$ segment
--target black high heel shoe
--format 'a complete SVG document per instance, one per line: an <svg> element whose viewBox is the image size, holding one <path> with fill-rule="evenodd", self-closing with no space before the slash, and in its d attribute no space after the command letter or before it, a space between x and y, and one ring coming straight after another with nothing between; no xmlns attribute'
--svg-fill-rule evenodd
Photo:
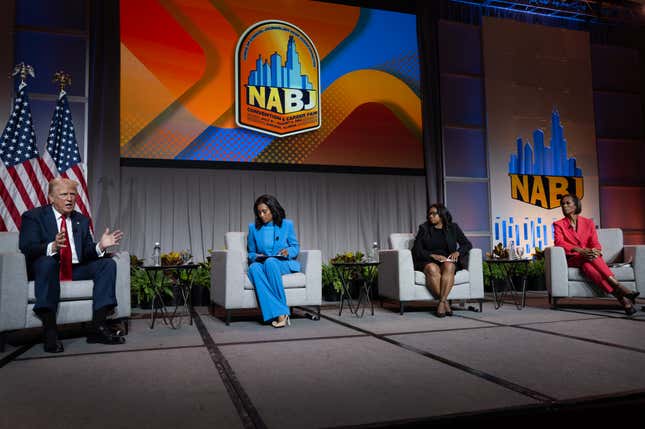
<svg viewBox="0 0 645 429"><path fill-rule="evenodd" d="M625 308L624 306L624 310L627 316L631 316L637 312L637 311L634 305L630 306L632 307Z"/></svg>
<svg viewBox="0 0 645 429"><path fill-rule="evenodd" d="M624 296L632 302L632 304L636 304L635 303L636 298L640 295L640 292L638 291L633 291L633 292L625 294Z"/></svg>
<svg viewBox="0 0 645 429"><path fill-rule="evenodd" d="M440 310L444 301L440 301L437 308L436 312L436 316L440 318L442 318L446 317L447 313L445 310L442 312L440 312Z"/></svg>
<svg viewBox="0 0 645 429"><path fill-rule="evenodd" d="M453 316L453 312L449 303L446 303L446 313L445 311L446 316L452 317Z"/></svg>

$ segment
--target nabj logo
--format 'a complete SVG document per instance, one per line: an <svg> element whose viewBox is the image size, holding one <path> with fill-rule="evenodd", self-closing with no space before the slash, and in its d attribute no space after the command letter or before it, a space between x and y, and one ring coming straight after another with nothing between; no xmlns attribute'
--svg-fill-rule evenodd
<svg viewBox="0 0 645 429"><path fill-rule="evenodd" d="M558 111L553 110L551 120L551 146L545 146L544 139L544 132L537 128L533 133L533 146L528 142L524 144L521 138L517 138L517 153L510 156L509 165L509 175L511 182L511 198L547 209L559 207L559 198L566 194L573 194L582 199L584 195L582 171L576 164L576 158L567 158L567 146Z"/></svg>
<svg viewBox="0 0 645 429"><path fill-rule="evenodd" d="M321 124L320 93L320 63L317 51L312 41L305 33L295 26L286 22L270 20L257 23L248 28L240 38L236 50L236 121L238 126L279 137L283 137L318 129Z"/></svg>

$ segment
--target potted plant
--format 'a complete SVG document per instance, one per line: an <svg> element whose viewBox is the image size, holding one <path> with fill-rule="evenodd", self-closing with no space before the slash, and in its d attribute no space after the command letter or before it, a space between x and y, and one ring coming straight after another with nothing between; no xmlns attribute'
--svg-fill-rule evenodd
<svg viewBox="0 0 645 429"><path fill-rule="evenodd" d="M322 264L322 293L324 301L339 301L340 297L341 287L341 282L336 268L328 264Z"/></svg>
<svg viewBox="0 0 645 429"><path fill-rule="evenodd" d="M536 253L533 260L528 266L527 271L527 289L532 290L546 290L545 271L545 263L544 258L538 258Z"/></svg>
<svg viewBox="0 0 645 429"><path fill-rule="evenodd" d="M138 306L143 309L150 309L152 306L152 302L155 297L155 290L151 283L147 272L143 267L144 260L137 257L131 254L131 263L130 267L131 281L131 301L133 307ZM172 298L173 294L170 281L160 271L152 273L156 282L161 281L163 295Z"/></svg>
<svg viewBox="0 0 645 429"><path fill-rule="evenodd" d="M193 270L191 274L192 278L191 297L191 302L193 306L200 306L209 305L210 299L211 275L211 260L209 256L206 261L199 264L197 268Z"/></svg>
<svg viewBox="0 0 645 429"><path fill-rule="evenodd" d="M358 296L359 288L363 281L369 282L373 285L376 283L377 269L375 266L364 266L359 269L347 270L345 275L349 275L348 284L350 291L350 295L354 297ZM359 251L353 252L350 251L338 254L330 260L330 264L341 263L354 263L365 262L365 254ZM337 290L339 293L341 289L341 281L339 276L336 284ZM337 269L334 266L330 267L335 271L338 277Z"/></svg>
<svg viewBox="0 0 645 429"><path fill-rule="evenodd" d="M489 263L484 260L483 265L484 287L487 292L492 292L491 285L491 281L495 282L496 286L496 289L503 289L505 285L502 283L506 281L506 275L503 269L499 263Z"/></svg>

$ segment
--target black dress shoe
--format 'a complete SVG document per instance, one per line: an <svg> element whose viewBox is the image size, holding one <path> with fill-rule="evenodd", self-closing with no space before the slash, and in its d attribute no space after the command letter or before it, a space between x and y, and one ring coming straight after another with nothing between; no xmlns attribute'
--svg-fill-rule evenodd
<svg viewBox="0 0 645 429"><path fill-rule="evenodd" d="M110 328L104 325L100 325L94 332L87 336L87 343L113 344L111 345L121 344L125 343L125 338L121 336L116 335L112 332Z"/></svg>
<svg viewBox="0 0 645 429"><path fill-rule="evenodd" d="M44 346L44 351L48 353L60 353L64 352L64 348L62 342L56 340L55 344L49 344L45 343Z"/></svg>

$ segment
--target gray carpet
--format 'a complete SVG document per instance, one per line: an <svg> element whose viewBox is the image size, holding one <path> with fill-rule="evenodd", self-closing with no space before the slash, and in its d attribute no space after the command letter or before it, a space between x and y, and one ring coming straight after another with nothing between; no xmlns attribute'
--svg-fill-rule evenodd
<svg viewBox="0 0 645 429"><path fill-rule="evenodd" d="M2 384L0 388L0 401L3 405L0 415L0 427L41 428L187 428L242 427L239 417L206 350L201 348L150 351L40 359L17 361L2 369Z"/></svg>
<svg viewBox="0 0 645 429"><path fill-rule="evenodd" d="M125 346L88 345L80 334L64 340L65 353L58 355L45 354L40 343L23 353L24 343L34 339L33 331L22 344L19 337L0 357L0 427L42 427L155 428L200 427L235 428L344 427L358 425L365 427L420 426L491 416L524 415L540 418L539 411L571 406L595 420L594 410L581 406L597 398L610 403L627 397L645 400L645 311L630 320L614 308L570 308L554 311L543 305L521 309L507 303L498 310L488 301L482 313L455 309L455 317L436 318L429 307L412 308L401 317L396 307L375 308L375 315L358 318L346 310L338 317L338 308L324 308L322 321L312 321L297 311L289 328L277 329L259 323L255 315L236 317L230 327L201 308L195 325L184 324L177 330L159 323L152 330L148 319L133 320Z"/></svg>

